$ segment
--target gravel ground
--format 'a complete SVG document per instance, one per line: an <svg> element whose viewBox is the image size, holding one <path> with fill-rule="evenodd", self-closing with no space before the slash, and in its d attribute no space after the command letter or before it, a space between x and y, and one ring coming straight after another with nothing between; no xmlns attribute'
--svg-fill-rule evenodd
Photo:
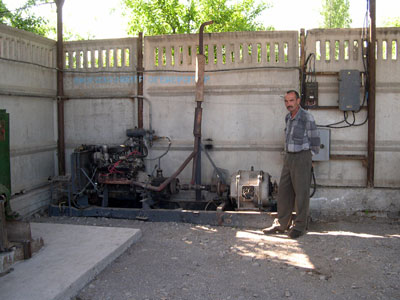
<svg viewBox="0 0 400 300"><path fill-rule="evenodd" d="M31 220L37 222L48 222L100 226L128 227L141 229L143 234L140 241L133 245L102 272L77 295L76 300L125 299L129 300L160 299L166 300L179 299L352 299L400 299L400 221L361 219L328 223L312 223L307 234L296 240L291 240L285 235L266 236L259 230L236 228L207 226L179 223L157 223L101 218L40 217Z"/></svg>

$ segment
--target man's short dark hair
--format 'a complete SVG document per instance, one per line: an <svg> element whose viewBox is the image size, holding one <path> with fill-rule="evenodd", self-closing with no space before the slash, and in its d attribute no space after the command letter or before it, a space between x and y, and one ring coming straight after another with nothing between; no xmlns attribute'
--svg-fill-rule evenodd
<svg viewBox="0 0 400 300"><path fill-rule="evenodd" d="M296 99L299 99L300 98L299 93L295 90L288 90L286 93L286 94L293 93L296 95Z"/></svg>

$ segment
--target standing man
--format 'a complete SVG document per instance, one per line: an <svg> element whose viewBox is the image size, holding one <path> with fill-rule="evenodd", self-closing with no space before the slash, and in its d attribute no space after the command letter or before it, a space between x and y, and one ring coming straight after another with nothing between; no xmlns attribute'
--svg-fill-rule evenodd
<svg viewBox="0 0 400 300"><path fill-rule="evenodd" d="M263 229L263 234L282 233L289 229L288 236L294 239L299 237L305 233L307 226L309 210L312 158L312 154L317 154L319 151L320 141L319 134L313 116L307 111L300 106L300 98L298 92L294 90L290 90L286 92L284 99L286 108L289 112L286 116L285 120L286 124L285 131L285 156L279 184L277 203L278 217L271 227ZM289 228L291 224L293 211L297 212L296 213L293 226Z"/></svg>

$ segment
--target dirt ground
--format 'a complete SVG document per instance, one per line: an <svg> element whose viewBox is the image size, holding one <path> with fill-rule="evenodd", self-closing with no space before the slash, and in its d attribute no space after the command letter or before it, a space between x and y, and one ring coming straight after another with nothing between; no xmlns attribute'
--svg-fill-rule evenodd
<svg viewBox="0 0 400 300"><path fill-rule="evenodd" d="M165 300L182 299L211 299L216 300L231 299L400 299L400 220L374 219L367 218L326 223L312 223L307 234L296 240L291 240L285 235L266 236L259 230L240 228L206 226L180 223L157 223L101 218L36 217L31 221L62 223L84 225L125 227L141 229L143 235L140 241L133 245L102 272L77 295L76 300L124 299L128 300L161 299Z"/></svg>

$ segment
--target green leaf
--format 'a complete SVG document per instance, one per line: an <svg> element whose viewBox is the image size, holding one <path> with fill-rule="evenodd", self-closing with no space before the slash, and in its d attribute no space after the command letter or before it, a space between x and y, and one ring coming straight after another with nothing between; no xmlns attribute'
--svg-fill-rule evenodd
<svg viewBox="0 0 400 300"><path fill-rule="evenodd" d="M322 8L321 15L323 18L323 23L322 28L349 28L352 22L349 11L350 5L349 0L322 0Z"/></svg>
<svg viewBox="0 0 400 300"><path fill-rule="evenodd" d="M21 7L13 11L9 11L5 5L2 0L0 0L0 23L8 25L16 28L35 33L42 36L46 36L50 32L55 29L48 25L49 21L42 17L38 17L34 16L31 10L32 7L43 4L53 2L49 0L29 0Z"/></svg>
<svg viewBox="0 0 400 300"><path fill-rule="evenodd" d="M214 24L206 27L205 32L212 32L243 31L265 30L264 26L256 20L264 10L271 7L262 0L237 0L236 2L224 0L189 0L185 3L178 0L121 0L125 8L125 15L129 16L128 34L136 35L140 32L149 35L192 33L198 32L200 25L207 21L213 20Z"/></svg>

